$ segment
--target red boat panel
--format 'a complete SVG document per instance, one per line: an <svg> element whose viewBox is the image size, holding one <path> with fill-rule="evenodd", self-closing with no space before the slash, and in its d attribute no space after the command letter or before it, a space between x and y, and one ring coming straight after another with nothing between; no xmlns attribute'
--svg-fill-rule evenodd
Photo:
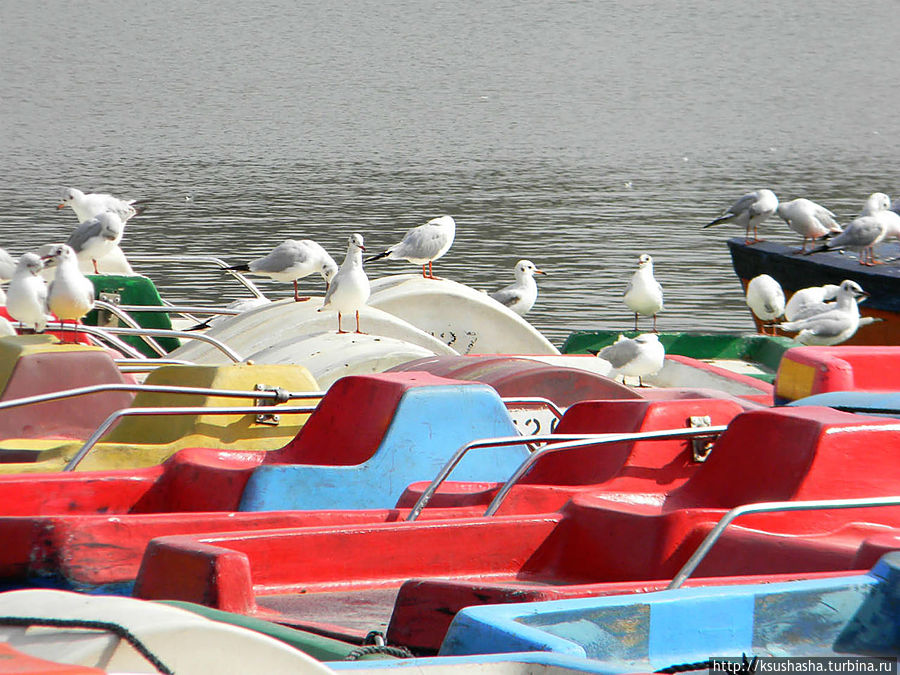
<svg viewBox="0 0 900 675"><path fill-rule="evenodd" d="M76 330L66 329L64 330L47 330L39 335L44 335L51 336L65 343L75 343L87 345L93 344L88 334L84 332L79 332ZM12 322L16 321L8 312L5 305L0 305L0 316ZM16 329L20 334L29 335L29 333L24 332L20 329ZM54 321L58 320L54 315ZM80 320L77 325L81 324ZM68 325L72 325L71 321Z"/></svg>
<svg viewBox="0 0 900 675"><path fill-rule="evenodd" d="M70 346L54 346L43 336L29 336L4 341L0 347L0 354L7 365L2 371L7 374L0 400L5 401L72 388L109 383L123 384L125 380L108 352L97 348L81 348ZM133 395L126 392L106 392L20 407L0 411L0 439L31 438L49 438L72 439L86 438L111 412L130 405ZM28 461L25 456L15 456L10 452L0 452L0 461Z"/></svg>
<svg viewBox="0 0 900 675"><path fill-rule="evenodd" d="M827 409L811 408L753 411L738 416L691 479L670 494L612 493L578 494L560 513L406 523L392 523L158 539L150 544L139 575L136 593L145 598L171 597L197 601L211 598L253 611L249 598L274 594L334 592L397 586L410 577L462 577L516 581L528 586L651 580L672 577L727 508L743 503L787 499L841 498L895 493L900 471L891 458L900 444L900 426ZM860 559L862 540L900 525L900 508L750 515L728 531L699 569L698 575L768 574L849 569ZM183 557L211 573L194 578L175 574ZM211 572L222 574L222 564L234 567L224 588Z"/></svg>
<svg viewBox="0 0 900 675"><path fill-rule="evenodd" d="M426 371L436 375L461 380L477 381L491 386L503 397L516 397L523 396L547 398L560 407L567 407L577 402L593 399L640 399L640 393L609 378L581 369L545 363L537 360L507 356L435 356L416 360L394 367L389 372L414 371Z"/></svg>
<svg viewBox="0 0 900 675"><path fill-rule="evenodd" d="M781 402L795 400L816 394L835 391L896 391L900 380L900 347L882 346L845 346L817 347L809 346L790 349L783 355L776 378L776 398Z"/></svg>

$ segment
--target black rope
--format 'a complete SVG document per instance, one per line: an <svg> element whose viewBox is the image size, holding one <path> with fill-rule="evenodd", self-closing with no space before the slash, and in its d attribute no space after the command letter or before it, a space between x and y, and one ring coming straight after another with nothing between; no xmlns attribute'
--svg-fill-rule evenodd
<svg viewBox="0 0 900 675"><path fill-rule="evenodd" d="M671 674L694 671L703 670L707 669L711 670L713 659L707 659L702 661L690 663L677 664L654 671L656 673L662 673ZM759 657L755 656L748 660L746 654L742 654L742 658L741 665L726 672L736 674L748 674L757 672Z"/></svg>
<svg viewBox="0 0 900 675"><path fill-rule="evenodd" d="M57 619L33 617L18 617L6 616L0 618L0 625L17 626L41 626L67 628L79 628L104 630L112 633L125 640L159 672L165 675L174 675L174 671L165 666L142 642L125 627L111 622L74 619Z"/></svg>

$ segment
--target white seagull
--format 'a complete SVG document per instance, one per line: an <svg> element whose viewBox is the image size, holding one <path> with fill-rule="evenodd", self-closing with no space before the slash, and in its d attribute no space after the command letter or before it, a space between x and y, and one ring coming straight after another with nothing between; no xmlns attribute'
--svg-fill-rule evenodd
<svg viewBox="0 0 900 675"><path fill-rule="evenodd" d="M610 363L613 369L624 377L630 376L639 378L639 386L643 385L641 378L646 375L653 375L663 368L665 356L665 349L655 333L645 333L629 339L620 335L615 343L609 345L598 351L596 355Z"/></svg>
<svg viewBox="0 0 900 675"><path fill-rule="evenodd" d="M73 210L80 223L91 219L106 211L111 211L117 214L123 222L125 222L142 211L137 205L138 200L124 200L105 193L90 193L86 194L76 188L65 188L62 194L61 203L58 204L57 209L62 209L69 205Z"/></svg>
<svg viewBox="0 0 900 675"><path fill-rule="evenodd" d="M787 223L789 227L803 238L801 252L806 250L807 242L827 235L841 232L841 228L834 213L813 201L803 198L799 198L788 202L780 202L777 207L777 214Z"/></svg>
<svg viewBox="0 0 900 675"><path fill-rule="evenodd" d="M321 306L318 311L333 309L337 311L338 325L338 333L348 332L342 330L341 321L342 314L356 312L356 332L360 334L359 317L359 310L368 300L370 293L370 286L368 278L363 268L362 254L365 250L363 236L355 233L349 236L347 253L341 267L332 279Z"/></svg>
<svg viewBox="0 0 900 675"><path fill-rule="evenodd" d="M93 308L95 293L93 283L81 273L75 251L69 246L65 244L59 244L53 248L46 258L56 264L57 270L54 280L49 284L47 299L48 309L61 321L77 322L81 319Z"/></svg>
<svg viewBox="0 0 900 675"><path fill-rule="evenodd" d="M106 211L89 220L82 222L70 236L66 242L76 253L80 261L92 261L95 275L99 273L97 261L113 251L118 245L124 234L124 223L118 215L111 211Z"/></svg>
<svg viewBox="0 0 900 675"><path fill-rule="evenodd" d="M860 323L858 299L867 297L867 293L853 280L845 280L840 284L834 308L802 319L790 322L784 322L779 326L785 331L798 332L794 339L805 345L835 345L845 341L854 335Z"/></svg>
<svg viewBox="0 0 900 675"><path fill-rule="evenodd" d="M638 315L653 316L653 331L656 332L656 314L663 309L663 293L661 285L657 282L653 274L653 261L651 256L643 253L639 258L637 270L633 274L624 293L624 302L635 315L635 330L637 330L638 322Z"/></svg>
<svg viewBox="0 0 900 675"><path fill-rule="evenodd" d="M12 317L23 324L31 327L38 333L43 332L50 318L46 313L47 288L46 283L40 275L43 265L42 259L34 253L26 253L19 257L16 269L7 290L7 310Z"/></svg>
<svg viewBox="0 0 900 675"><path fill-rule="evenodd" d="M846 249L858 252L860 265L872 265L877 264L874 258L874 246L880 242L885 236L886 222L876 214L860 216L856 218L847 225L841 233L824 241L820 246L805 252L805 255L826 251Z"/></svg>
<svg viewBox="0 0 900 675"><path fill-rule="evenodd" d="M231 267L229 269L268 277L280 282L293 282L295 302L308 300L310 296L302 297L298 295L298 280L318 272L326 282L326 291L332 279L338 270L338 265L322 246L310 239L296 240L288 239L276 247L267 255L249 262Z"/></svg>
<svg viewBox="0 0 900 675"><path fill-rule="evenodd" d="M785 297L782 287L774 278L766 274L760 274L749 281L746 292L746 303L758 319L764 324L763 329L766 323L774 321L784 313L785 305Z"/></svg>
<svg viewBox="0 0 900 675"><path fill-rule="evenodd" d="M900 238L900 215L891 209L891 200L889 196L884 193L877 192L872 194L867 200L862 211L861 215L867 215L875 217L884 225L885 230L882 240L892 238Z"/></svg>
<svg viewBox="0 0 900 675"><path fill-rule="evenodd" d="M784 311L784 317L786 321L794 321L832 309L834 305L833 301L837 296L839 286L835 284L826 284L822 286L806 287L795 292L786 304Z"/></svg>
<svg viewBox="0 0 900 675"><path fill-rule="evenodd" d="M0 283L5 283L12 279L16 269L16 259L4 249L0 247Z"/></svg>
<svg viewBox="0 0 900 675"><path fill-rule="evenodd" d="M422 265L422 277L435 279L432 268L432 263L447 253L454 241L456 225L454 220L449 214L431 220L424 224L408 230L401 242L390 247L384 252L366 259L367 262L385 258L392 260L406 260L417 265ZM428 269L427 275L425 270L426 264Z"/></svg>
<svg viewBox="0 0 900 675"><path fill-rule="evenodd" d="M545 275L546 273L536 267L534 263L528 260L519 260L515 267L515 282L495 292L489 294L491 298L502 304L523 317L533 306L537 298L538 290L534 275L538 274Z"/></svg>
<svg viewBox="0 0 900 675"><path fill-rule="evenodd" d="M751 243L759 241L758 232L758 226L777 211L778 205L778 199L772 191L767 189L761 189L744 195L740 198L723 214L703 227L705 228L722 223L735 223L746 228L745 243ZM750 233L751 227L754 233L754 238L750 240Z"/></svg>

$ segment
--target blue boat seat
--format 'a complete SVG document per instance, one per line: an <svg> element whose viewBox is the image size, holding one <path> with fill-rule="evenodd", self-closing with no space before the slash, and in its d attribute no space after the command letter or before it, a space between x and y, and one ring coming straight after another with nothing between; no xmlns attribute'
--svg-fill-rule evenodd
<svg viewBox="0 0 900 675"><path fill-rule="evenodd" d="M506 407L494 389L481 383L456 381L421 372L408 372L346 377L336 382L290 446L268 456L265 464L256 468L248 481L239 506L241 511L388 508L393 507L409 483L433 478L457 449L475 439L518 435ZM529 454L525 445L470 451L451 475L454 479L473 481L504 481Z"/></svg>

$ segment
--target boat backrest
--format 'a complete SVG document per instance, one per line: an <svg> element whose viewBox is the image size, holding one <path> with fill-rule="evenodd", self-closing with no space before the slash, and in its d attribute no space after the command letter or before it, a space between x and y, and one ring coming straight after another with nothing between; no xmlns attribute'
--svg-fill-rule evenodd
<svg viewBox="0 0 900 675"><path fill-rule="evenodd" d="M791 408L785 407L746 412L736 417L714 445L709 458L684 485L672 492L666 502L666 510L696 506L729 508L748 503L768 501L888 496L896 493L896 486L900 480L900 464L895 460L900 444L900 421L861 416L824 407L810 406Z"/></svg>
<svg viewBox="0 0 900 675"><path fill-rule="evenodd" d="M54 337L43 335L0 337L0 401L8 401L34 395L98 384L123 384L125 380L108 352L100 348L79 344L61 344ZM133 395L126 392L104 392L14 408L0 411L0 438L51 438L84 439L113 411L129 405Z"/></svg>

